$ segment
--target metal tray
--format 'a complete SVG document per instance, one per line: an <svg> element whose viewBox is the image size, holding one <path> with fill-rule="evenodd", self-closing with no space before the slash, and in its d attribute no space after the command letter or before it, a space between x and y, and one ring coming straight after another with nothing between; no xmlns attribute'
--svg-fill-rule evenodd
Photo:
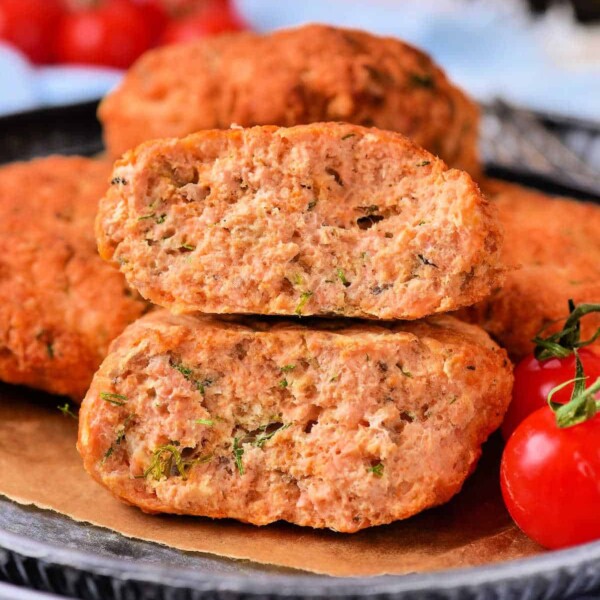
<svg viewBox="0 0 600 600"><path fill-rule="evenodd" d="M289 569L282 569L195 553L188 553L125 537L98 527L77 523L59 514L19 505L0 497L0 580L12 585L0 583L0 600L54 600L46 592L90 600L162 600L323 599L327 598L352 599L508 599L524 597L530 599L579 598L588 593L600 599L600 541L559 552L551 552L529 559L467 569L417 574L363 578L332 578ZM49 109L0 119L3 142L0 148L0 162L54 153L91 155L102 150L100 127L95 118L96 103L89 103L76 107ZM495 145L483 133L488 142L487 160L490 174L534 186L549 192L600 200L600 186L589 189L589 179L581 179L582 185L576 185L559 171L539 173L532 169L514 169L504 161L495 162L488 152ZM577 123L577 129L600 143L597 126ZM499 119L506 118L506 106L501 106L493 117ZM568 133L568 123L562 125L561 134Z"/></svg>

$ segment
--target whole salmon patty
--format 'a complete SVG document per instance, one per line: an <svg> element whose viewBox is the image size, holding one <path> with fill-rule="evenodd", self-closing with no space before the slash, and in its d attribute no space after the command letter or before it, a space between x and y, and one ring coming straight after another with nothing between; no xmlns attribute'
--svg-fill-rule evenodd
<svg viewBox="0 0 600 600"><path fill-rule="evenodd" d="M106 188L110 167L108 163L84 158L55 156L28 162L14 163L0 168L0 380L15 384L22 384L81 400L112 339L145 311L146 304L128 288L122 275L109 266L98 256L94 236L94 221L100 196Z"/></svg>
<svg viewBox="0 0 600 600"><path fill-rule="evenodd" d="M188 44L169 46L148 52L130 69L121 85L102 102L99 112L109 153L115 157L145 141L160 137L179 137L204 129L227 129L233 123L243 126L264 125L290 126L321 121L343 121L401 132L450 164L476 175L479 170L477 147L479 113L476 104L450 83L442 70L424 53L396 39L379 37L363 32L318 25L307 26L262 35L247 33L209 38Z"/></svg>
<svg viewBox="0 0 600 600"><path fill-rule="evenodd" d="M474 468L483 442L500 423L511 396L512 368L505 354L481 329L445 315L414 323L385 325L309 319L306 327L290 321L178 316L160 310L135 322L113 343L82 404L78 447L88 471L117 497L146 511L233 518L259 525L284 520L301 525L350 532L404 518L451 499Z"/></svg>
<svg viewBox="0 0 600 600"><path fill-rule="evenodd" d="M414 319L478 302L502 282L500 249L502 237L496 213L467 173L448 169L444 163L397 133L342 124L328 123L285 128L265 127L201 132L180 140L160 140L144 144L116 163L111 187L100 206L97 231L101 256L118 264L131 285L150 301L176 312L332 315L388 319Z"/></svg>
<svg viewBox="0 0 600 600"><path fill-rule="evenodd" d="M498 209L507 241L503 248L503 258L508 268L505 284L485 300L461 313L461 317L481 325L517 360L533 350L532 338L544 327L547 334L560 329L569 313L568 300L572 299L577 303L600 303L600 206L594 203L554 197L517 185L489 179L483 188ZM600 317L597 313L586 316L582 321L582 340L591 337L600 326Z"/></svg>

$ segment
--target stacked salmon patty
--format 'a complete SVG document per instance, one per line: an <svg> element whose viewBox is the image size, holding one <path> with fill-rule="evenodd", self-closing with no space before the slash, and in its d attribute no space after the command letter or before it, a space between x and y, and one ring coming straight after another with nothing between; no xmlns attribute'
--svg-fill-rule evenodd
<svg viewBox="0 0 600 600"><path fill-rule="evenodd" d="M101 255L115 263L141 295L166 308L135 323L118 338L94 379L81 410L79 448L88 471L118 497L147 511L234 518L260 525L279 520L348 532L410 516L453 497L475 466L484 440L500 424L510 398L513 371L505 353L479 328L438 313L473 304L502 283L501 234L495 210L466 173L447 168L443 162L397 133L333 123L284 128L266 127L204 131L185 138L153 141L127 153L114 167L111 187L101 203L96 226ZM301 318L307 315L367 317L377 323ZM233 316L242 313L264 315L252 318ZM411 323L381 321L422 319Z"/></svg>

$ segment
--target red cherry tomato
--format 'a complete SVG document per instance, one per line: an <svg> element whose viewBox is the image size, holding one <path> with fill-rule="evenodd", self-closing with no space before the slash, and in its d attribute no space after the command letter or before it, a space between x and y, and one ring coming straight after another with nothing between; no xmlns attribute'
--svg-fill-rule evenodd
<svg viewBox="0 0 600 600"><path fill-rule="evenodd" d="M16 47L29 57L31 61L37 64L52 62L54 56L54 36L59 22L65 13L65 9L62 0L0 0L0 38Z"/></svg>
<svg viewBox="0 0 600 600"><path fill-rule="evenodd" d="M111 66L118 68L127 68L143 53L152 46L153 41L151 29L140 10L123 0L110 0L96 8L78 11L69 14L62 20L57 39L57 55L60 62Z"/></svg>
<svg viewBox="0 0 600 600"><path fill-rule="evenodd" d="M163 5L160 0L121 0L138 9L147 23L153 42L157 42L169 21L169 17Z"/></svg>
<svg viewBox="0 0 600 600"><path fill-rule="evenodd" d="M556 549L600 539L600 443L600 414L583 423L562 430L556 426L554 413L546 406L532 413L515 431L508 441L503 454L500 473L502 492L507 509L518 526L531 538L547 548Z"/></svg>
<svg viewBox="0 0 600 600"><path fill-rule="evenodd" d="M538 361L532 354L522 360L516 367L514 373L515 377L512 400L502 425L501 431L504 439L508 440L511 434L528 415L547 404L547 395L556 386L575 377L575 356L571 355L565 358L553 358L543 361ZM584 367L585 374L588 378L588 383L593 383L600 375L600 356L589 349L584 348L578 351ZM568 402L572 392L573 384L553 395L553 400L560 403Z"/></svg>
<svg viewBox="0 0 600 600"><path fill-rule="evenodd" d="M203 37L229 32L243 31L249 29L228 0L211 0L202 8L188 17L180 20L172 21L167 27L161 39L162 44L184 43Z"/></svg>

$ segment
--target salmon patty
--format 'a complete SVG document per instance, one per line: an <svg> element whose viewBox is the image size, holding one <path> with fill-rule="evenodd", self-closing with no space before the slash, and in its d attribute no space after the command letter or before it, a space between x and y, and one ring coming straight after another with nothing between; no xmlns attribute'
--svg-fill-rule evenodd
<svg viewBox="0 0 600 600"><path fill-rule="evenodd" d="M109 163L82 158L57 156L0 167L0 380L15 384L22 384L81 400L111 341L131 322L144 312L146 304L128 288L123 277L98 257L94 235L94 221L100 196L105 191L110 170Z"/></svg>
<svg viewBox="0 0 600 600"><path fill-rule="evenodd" d="M412 319L469 305L485 297L503 278L499 263L501 233L495 212L468 174L452 169L399 134L349 125L329 123L284 128L266 127L201 132L180 140L160 140L142 145L116 163L111 187L100 206L97 228L101 256L118 264L132 286L148 299L175 312L335 315L388 319Z"/></svg>
<svg viewBox="0 0 600 600"><path fill-rule="evenodd" d="M515 269L507 272L505 285L494 292L491 297L461 313L461 317L481 325L517 360L533 350L532 338L545 326L547 334L560 329L569 313L568 299L572 298L576 303L600 301L600 206L571 199L557 198L517 185L490 179L483 188L498 209L508 242L503 247L504 262ZM582 339L588 339L600 326L600 316L591 313L582 320Z"/></svg>
<svg viewBox="0 0 600 600"><path fill-rule="evenodd" d="M478 461L481 444L500 423L511 397L512 369L504 351L494 344L483 330L444 315L413 323L384 325L308 319L307 326L284 320L175 316L159 310L132 324L112 345L82 405L78 448L91 475L119 498L150 513L161 512L236 519L261 526L281 519L300 525L349 532L402 519L449 500L459 489Z"/></svg>
<svg viewBox="0 0 600 600"><path fill-rule="evenodd" d="M149 52L132 67L120 86L102 102L99 113L108 150L115 157L147 140L160 137L179 137L204 129L227 129L233 123L243 126L264 125L290 126L322 121L342 121L401 132L451 165L477 174L479 170L477 147L479 113L475 103L448 81L443 71L424 53L396 39L379 37L363 32L318 25L307 26L263 35L248 33L206 39L189 44L165 47Z"/></svg>

